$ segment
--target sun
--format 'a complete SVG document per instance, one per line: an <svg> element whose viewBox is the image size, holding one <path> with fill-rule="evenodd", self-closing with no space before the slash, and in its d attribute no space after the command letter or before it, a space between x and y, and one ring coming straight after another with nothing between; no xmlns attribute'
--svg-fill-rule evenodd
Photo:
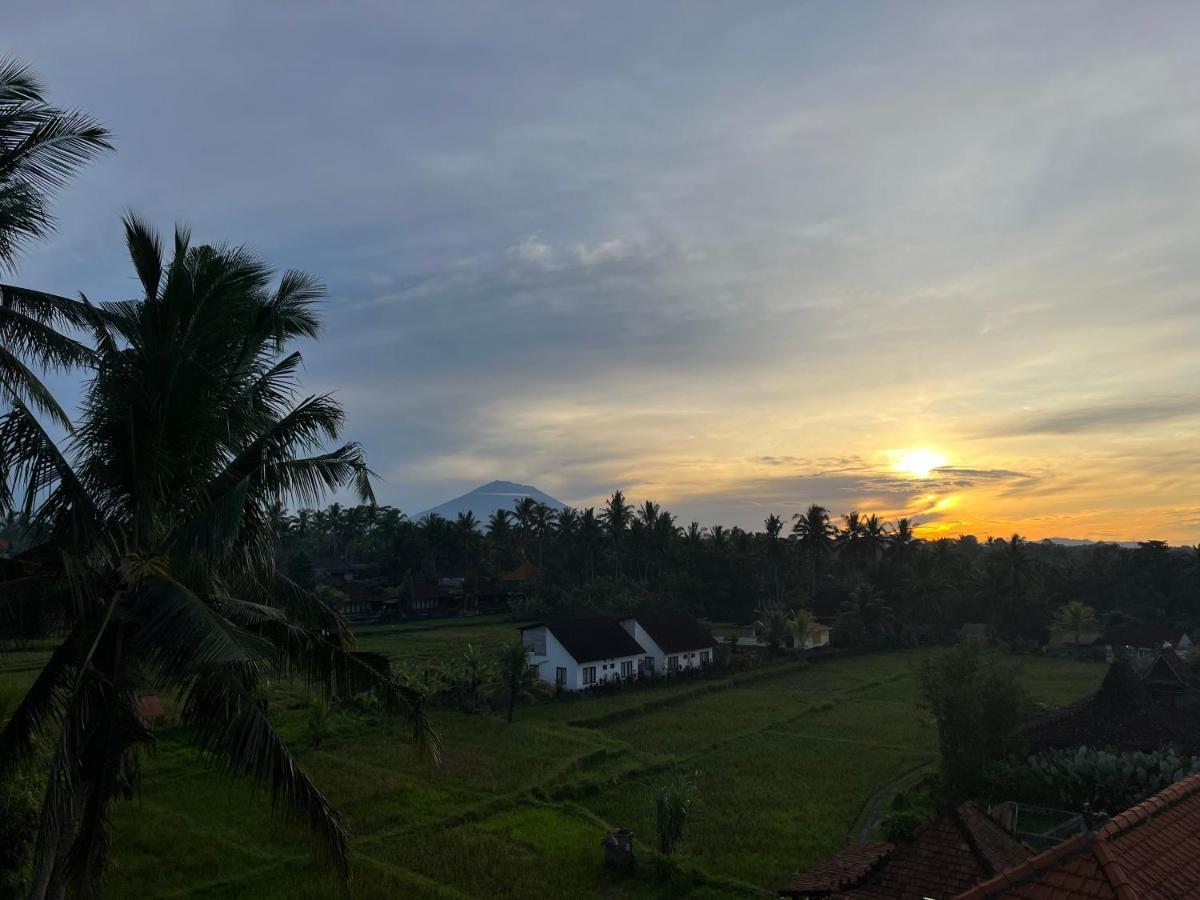
<svg viewBox="0 0 1200 900"><path fill-rule="evenodd" d="M947 458L944 454L925 448L898 451L895 455L894 466L896 470L921 479L928 478L934 470L946 464Z"/></svg>

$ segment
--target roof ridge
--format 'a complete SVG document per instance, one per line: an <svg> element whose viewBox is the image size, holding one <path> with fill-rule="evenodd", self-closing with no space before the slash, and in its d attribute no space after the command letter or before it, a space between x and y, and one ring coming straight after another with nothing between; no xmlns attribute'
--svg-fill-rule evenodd
<svg viewBox="0 0 1200 900"><path fill-rule="evenodd" d="M1108 840L1127 831L1172 808L1182 801L1200 792L1200 773L1195 773L1171 785L1138 804L1110 819L1100 831L1104 841Z"/></svg>
<svg viewBox="0 0 1200 900"><path fill-rule="evenodd" d="M1011 887L1023 882L1047 869L1065 857L1073 855L1079 851L1089 851L1089 833L1080 833L1067 840L1055 845L1015 866L1001 871L991 878L976 885L959 896L956 900L983 900L1003 889Z"/></svg>
<svg viewBox="0 0 1200 900"><path fill-rule="evenodd" d="M974 832L962 814L962 808L973 804L973 801L967 801L961 804L952 806L949 811L951 819L956 828L965 839L968 847L983 871L990 876L996 874L996 869L980 848Z"/></svg>

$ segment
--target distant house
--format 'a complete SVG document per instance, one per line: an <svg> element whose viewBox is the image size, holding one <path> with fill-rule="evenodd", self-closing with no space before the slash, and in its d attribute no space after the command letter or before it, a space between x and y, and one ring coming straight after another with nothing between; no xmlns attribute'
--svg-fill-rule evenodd
<svg viewBox="0 0 1200 900"><path fill-rule="evenodd" d="M801 875L778 891L781 896L806 900L829 897L858 900L918 900L922 898L949 898L1027 859L1031 851L986 814L976 803L969 802L943 812L917 830L910 840L897 844L878 842L854 844Z"/></svg>
<svg viewBox="0 0 1200 900"><path fill-rule="evenodd" d="M376 621L383 613L386 601L385 595L351 579L337 585L337 589L345 595L346 599L342 602L340 611L348 620L362 622Z"/></svg>
<svg viewBox="0 0 1200 900"><path fill-rule="evenodd" d="M319 555L312 560L313 571L315 578L333 581L351 581L355 578L352 565L344 559L327 555Z"/></svg>
<svg viewBox="0 0 1200 900"><path fill-rule="evenodd" d="M1081 632L1077 640L1074 632L1055 634L1051 643L1056 647L1075 652L1081 652L1086 654L1092 650L1101 637L1099 632Z"/></svg>
<svg viewBox="0 0 1200 900"><path fill-rule="evenodd" d="M1181 629L1162 626L1149 623L1137 623L1117 628L1102 637L1097 637L1094 644L1104 648L1107 660L1111 662L1119 655L1149 657L1164 649L1171 649L1184 658L1194 652L1195 647L1190 637Z"/></svg>
<svg viewBox="0 0 1200 900"><path fill-rule="evenodd" d="M815 621L809 621L807 628L807 639L805 643L805 649L814 649L829 646L833 628ZM797 635L790 635L790 646L794 649L800 649L800 643Z"/></svg>
<svg viewBox="0 0 1200 900"><path fill-rule="evenodd" d="M1180 780L1158 794L1112 818L1094 830L1076 836L1012 866L957 896L957 900L1136 900L1179 900L1200 896L1200 774Z"/></svg>
<svg viewBox="0 0 1200 900"><path fill-rule="evenodd" d="M541 680L567 691L585 690L607 680L636 678L639 663L648 653L619 622L610 618L592 618L550 623L545 621L520 628L522 640L529 649L531 664L537 666Z"/></svg>
<svg viewBox="0 0 1200 900"><path fill-rule="evenodd" d="M438 584L421 583L413 585L408 597L404 598L405 615L414 618L423 618L446 617L457 614L462 608L462 593L455 595L445 586Z"/></svg>
<svg viewBox="0 0 1200 900"><path fill-rule="evenodd" d="M621 625L645 651L637 666L639 674L651 674L657 672L672 672L711 664L716 643L711 634L696 618L685 614L666 612L638 613L621 621Z"/></svg>
<svg viewBox="0 0 1200 900"><path fill-rule="evenodd" d="M1140 657L1130 661L1151 697L1163 707L1183 712L1200 713L1200 680L1181 657L1171 650L1163 650L1150 657Z"/></svg>
<svg viewBox="0 0 1200 900"><path fill-rule="evenodd" d="M538 567L531 563L526 561L513 570L499 576L498 580L503 583L518 585L524 585L534 580L539 572Z"/></svg>
<svg viewBox="0 0 1200 900"><path fill-rule="evenodd" d="M1099 690L1093 696L1038 717L1026 723L1018 736L1034 750L1087 746L1122 751L1151 751L1174 745L1187 754L1200 754L1200 714L1187 708L1192 701L1200 704L1200 694L1176 679L1168 662L1135 667L1134 661L1122 659L1112 664Z"/></svg>

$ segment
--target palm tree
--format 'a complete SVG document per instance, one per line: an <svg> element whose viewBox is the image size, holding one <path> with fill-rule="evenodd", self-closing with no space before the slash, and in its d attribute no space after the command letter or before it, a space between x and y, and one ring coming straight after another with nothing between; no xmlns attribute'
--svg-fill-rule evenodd
<svg viewBox="0 0 1200 900"><path fill-rule="evenodd" d="M302 361L288 344L317 335L320 284L305 274L287 271L272 289L272 271L245 249L191 245L186 231L176 230L173 258L167 263L157 234L132 217L125 221L127 243L145 297L101 306L93 317L98 365L86 389L78 431L62 450L23 405L0 418L0 482L8 493L20 488L44 539L4 569L0 622L37 608L64 638L0 734L0 779L41 743L54 746L36 849L33 897L92 896L108 857L110 806L137 785L137 759L153 735L136 710L139 695L146 690L178 694L181 719L210 760L267 788L273 803L304 823L341 871L349 871L347 836L342 819L294 760L264 712L259 696L267 678L297 677L324 697L375 690L388 708L413 713L415 737L432 737L414 696L349 653L354 639L340 615L282 576L275 568L277 536L268 515L274 501L314 503L329 491L350 488L370 499L369 473L361 448L352 442L324 452L320 446L340 434L343 412L328 396L294 397L294 379Z"/></svg>
<svg viewBox="0 0 1200 900"><path fill-rule="evenodd" d="M29 68L10 58L0 58L0 267L12 269L18 254L27 241L44 236L53 229L54 221L49 211L49 200L62 187L75 171L103 151L110 150L109 132L85 114L52 107L46 100L45 87Z"/></svg>
<svg viewBox="0 0 1200 900"><path fill-rule="evenodd" d="M816 597L821 562L830 552L837 530L831 523L828 511L822 506L813 504L803 513L798 513L793 516L792 532L810 562L812 575L810 596Z"/></svg>
<svg viewBox="0 0 1200 900"><path fill-rule="evenodd" d="M602 524L593 507L587 507L579 517L578 532L579 542L586 556L586 565L588 583L595 582L595 558L596 550L603 532Z"/></svg>
<svg viewBox="0 0 1200 900"><path fill-rule="evenodd" d="M886 602L869 583L864 582L856 586L852 591L849 599L842 604L835 627L860 631L871 641L876 641L890 630L894 620L893 612Z"/></svg>
<svg viewBox="0 0 1200 900"><path fill-rule="evenodd" d="M1097 620L1095 611L1092 607L1078 600L1071 600L1057 610L1053 627L1056 633L1073 635L1075 649L1080 648L1082 633L1097 628Z"/></svg>
<svg viewBox="0 0 1200 900"><path fill-rule="evenodd" d="M79 167L110 147L106 130L84 114L48 105L43 85L30 70L12 59L0 58L0 269L15 270L17 257L28 241L47 235L55 224L48 205L53 196ZM26 406L49 417L68 432L72 424L33 369L61 371L92 362L91 348L61 333L61 329L85 327L89 320L87 304L0 283L0 409ZM6 498L0 495L0 511Z"/></svg>
<svg viewBox="0 0 1200 900"><path fill-rule="evenodd" d="M889 536L892 529L889 523L880 519L876 514L871 514L862 522L860 538L863 556L867 558L873 563L878 562L882 557L889 540Z"/></svg>
<svg viewBox="0 0 1200 900"><path fill-rule="evenodd" d="M528 657L529 649L520 639L515 639L500 646L497 657L499 681L498 685L506 697L507 722L511 724L516 704L519 700L533 697L541 684L537 666L531 664Z"/></svg>
<svg viewBox="0 0 1200 900"><path fill-rule="evenodd" d="M888 542L893 552L902 560L906 558L915 541L915 535L911 520L905 516L897 520L895 529L889 537Z"/></svg>
<svg viewBox="0 0 1200 900"><path fill-rule="evenodd" d="M854 563L859 561L863 547L865 520L858 511L852 511L842 516L843 527L835 532L834 543L840 554L849 562Z"/></svg>
<svg viewBox="0 0 1200 900"><path fill-rule="evenodd" d="M809 629L814 620L810 611L802 607L798 607L793 609L787 621L788 632L792 635L794 647L802 651L806 649L810 638Z"/></svg>
<svg viewBox="0 0 1200 900"><path fill-rule="evenodd" d="M521 554L527 560L529 559L528 544L529 537L533 533L537 502L532 497L526 496L515 502L514 506L513 517L517 525L517 529L521 542Z"/></svg>
<svg viewBox="0 0 1200 900"><path fill-rule="evenodd" d="M538 565L541 566L543 561L543 550L546 537L550 534L557 519L557 513L553 508L543 502L537 502L532 509L530 520L532 531L537 541L538 557Z"/></svg>
<svg viewBox="0 0 1200 900"><path fill-rule="evenodd" d="M617 578L621 578L621 546L625 533L629 526L632 516L631 509L626 502L622 491L617 490L609 499L600 514L600 518L612 542L614 555L614 570Z"/></svg>
<svg viewBox="0 0 1200 900"><path fill-rule="evenodd" d="M771 651L778 651L782 646L789 632L789 618L786 611L780 604L773 602L766 602L756 611L758 617L753 624L754 633L765 641Z"/></svg>
<svg viewBox="0 0 1200 900"><path fill-rule="evenodd" d="M785 544L780 538L783 527L783 520L775 514L770 514L764 521L764 530L766 550L765 554L766 560L767 578L770 584L773 600L777 603L782 603L784 593L782 575L782 561Z"/></svg>

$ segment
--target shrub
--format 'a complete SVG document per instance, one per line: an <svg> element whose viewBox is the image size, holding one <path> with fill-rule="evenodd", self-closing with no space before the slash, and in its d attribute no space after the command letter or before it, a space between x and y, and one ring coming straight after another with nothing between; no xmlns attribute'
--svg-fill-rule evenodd
<svg viewBox="0 0 1200 900"><path fill-rule="evenodd" d="M685 825L695 800L696 788L694 779L684 776L675 776L660 786L655 793L656 827L659 851L666 856L673 854L683 836Z"/></svg>
<svg viewBox="0 0 1200 900"><path fill-rule="evenodd" d="M1093 810L1115 814L1132 806L1192 773L1200 772L1200 757L1184 757L1172 750L1121 753L1080 747L1075 749L1043 751L1029 758L1027 770L1032 779L1040 782L1061 804L1070 809L1080 809L1086 802Z"/></svg>
<svg viewBox="0 0 1200 900"><path fill-rule="evenodd" d="M880 823L880 830L885 840L895 843L900 843L910 840L920 826L925 823L927 817L918 812L910 810L891 813L884 817Z"/></svg>

